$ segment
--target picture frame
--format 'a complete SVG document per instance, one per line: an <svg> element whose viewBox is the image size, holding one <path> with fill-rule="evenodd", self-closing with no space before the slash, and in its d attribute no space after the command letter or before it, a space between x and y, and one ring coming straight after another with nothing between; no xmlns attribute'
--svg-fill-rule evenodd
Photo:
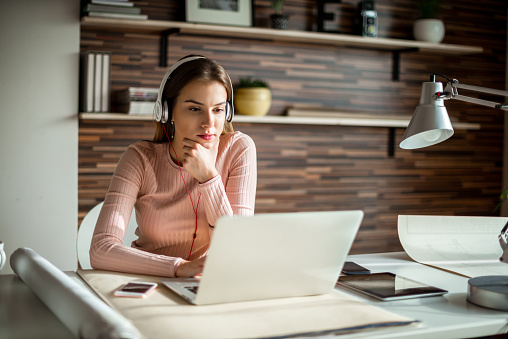
<svg viewBox="0 0 508 339"><path fill-rule="evenodd" d="M244 26L249 27L253 26L254 19L253 0L186 0L186 22L213 24L237 26Z"/></svg>

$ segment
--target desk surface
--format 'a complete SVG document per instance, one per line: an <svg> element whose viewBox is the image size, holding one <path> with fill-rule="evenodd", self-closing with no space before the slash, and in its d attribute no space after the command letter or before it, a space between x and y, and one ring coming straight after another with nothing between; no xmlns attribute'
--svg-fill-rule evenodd
<svg viewBox="0 0 508 339"><path fill-rule="evenodd" d="M387 331L376 333L360 333L353 335L344 336L344 338L404 338L472 338L506 333L508 329L508 313L476 306L466 300L468 278L413 262L404 252L360 255L349 256L348 259L368 268L373 272L390 272L404 276L420 282L436 286L448 290L449 293L441 297L421 298L387 302L380 301L352 292L348 293L372 304L398 314L422 321L421 327L415 328L409 328L402 331Z"/></svg>
<svg viewBox="0 0 508 339"><path fill-rule="evenodd" d="M0 275L0 338L12 338L35 339L43 338L66 339L75 338L72 333L30 289L24 282L12 273L7 275ZM77 277L77 275L70 273L71 276Z"/></svg>
<svg viewBox="0 0 508 339"><path fill-rule="evenodd" d="M425 298L386 302L379 301L347 291L351 295L369 303L387 309L391 312L422 321L421 326L416 328L394 329L343 335L338 338L447 338L471 338L506 333L508 329L508 312L486 309L467 302L466 298L467 288L467 278L419 264L410 260L405 253L395 253L371 254L349 256L348 260L356 262L368 268L373 272L380 272L389 271L421 282L438 286L449 291L447 295L440 297ZM21 280L13 275L0 275L0 337L38 338L42 337L61 338L71 338L74 336L69 331ZM78 279L71 271L70 276Z"/></svg>

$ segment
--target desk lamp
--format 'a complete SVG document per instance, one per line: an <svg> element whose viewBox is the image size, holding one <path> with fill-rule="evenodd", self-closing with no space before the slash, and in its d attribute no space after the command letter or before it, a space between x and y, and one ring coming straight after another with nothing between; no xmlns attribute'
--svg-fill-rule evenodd
<svg viewBox="0 0 508 339"><path fill-rule="evenodd" d="M441 74L432 74L429 82L424 82L422 86L420 101L407 128L399 146L404 149L418 149L439 143L451 137L454 132L443 100L455 99L498 109L508 110L508 105L469 97L458 94L458 88L508 97L508 91L504 91L469 85L461 84L455 79L451 80ZM482 276L469 279L468 284L468 301L481 306L501 310L508 311L508 276L500 275L493 276ZM508 264L508 222L502 230L498 238L503 252L500 261ZM444 77L448 82L444 90L442 83L435 80L436 75Z"/></svg>
<svg viewBox="0 0 508 339"><path fill-rule="evenodd" d="M416 109L408 126L399 147L406 149L415 149L430 146L441 142L449 138L453 135L453 129L446 109L444 105L444 100L451 99L455 99L498 109L503 109L508 110L508 105L493 102L461 95L458 94L458 88L502 96L508 96L508 91L504 91L475 86L462 84L456 79L450 80L446 76L439 74L430 75L430 82L424 82L422 86L420 102ZM444 92L442 83L434 81L436 75L444 77L448 82Z"/></svg>

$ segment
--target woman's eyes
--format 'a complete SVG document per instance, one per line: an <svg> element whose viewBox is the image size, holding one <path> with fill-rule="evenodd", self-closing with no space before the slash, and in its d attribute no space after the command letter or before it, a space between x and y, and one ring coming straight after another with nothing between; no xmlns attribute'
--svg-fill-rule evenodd
<svg viewBox="0 0 508 339"><path fill-rule="evenodd" d="M213 112L217 114L223 113L225 110L225 108L223 107L215 107L217 108L213 108ZM192 106L194 107L189 107L188 109L193 112L200 112L202 111L201 107L197 106Z"/></svg>

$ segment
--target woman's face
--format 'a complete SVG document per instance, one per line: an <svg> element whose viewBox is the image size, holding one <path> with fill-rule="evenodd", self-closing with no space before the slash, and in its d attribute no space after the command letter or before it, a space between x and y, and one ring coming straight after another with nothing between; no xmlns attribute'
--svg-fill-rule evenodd
<svg viewBox="0 0 508 339"><path fill-rule="evenodd" d="M189 83L183 87L175 101L172 114L172 118L175 128L173 143L181 147L183 139L189 139L199 143L208 148L217 142L223 130L225 119L225 114L227 99L227 93L225 88L220 82L208 82L197 80Z"/></svg>

